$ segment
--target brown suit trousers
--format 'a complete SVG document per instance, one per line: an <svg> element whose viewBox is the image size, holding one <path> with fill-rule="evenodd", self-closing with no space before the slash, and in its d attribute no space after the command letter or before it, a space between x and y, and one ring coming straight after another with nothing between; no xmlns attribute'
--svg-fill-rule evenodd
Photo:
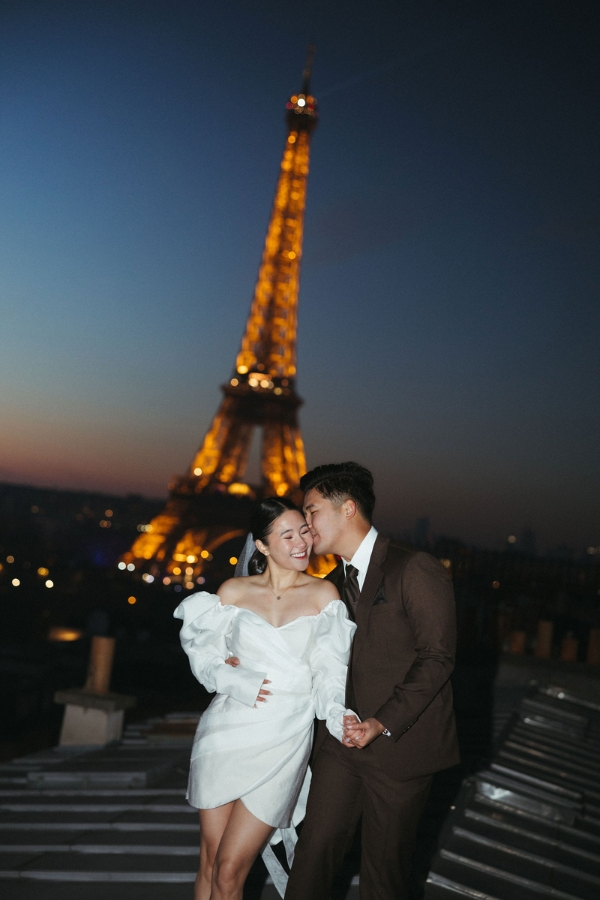
<svg viewBox="0 0 600 900"><path fill-rule="evenodd" d="M398 900L407 896L408 883L418 824L429 793L432 776L424 776L405 782L395 781L385 774L368 748L361 750L347 748L329 735L314 759L313 776L304 825L296 849L295 860L285 896L286 900L329 900L332 883L352 842L359 819L362 815L361 841L360 900Z"/></svg>

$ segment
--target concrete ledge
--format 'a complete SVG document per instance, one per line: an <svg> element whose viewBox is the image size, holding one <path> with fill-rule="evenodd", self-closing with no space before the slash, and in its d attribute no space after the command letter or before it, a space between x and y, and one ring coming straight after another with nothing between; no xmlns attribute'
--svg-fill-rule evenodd
<svg viewBox="0 0 600 900"><path fill-rule="evenodd" d="M59 704L73 705L102 710L109 713L132 708L136 705L137 700L135 696L111 693L99 694L81 689L75 688L66 690L57 691L54 696L54 701Z"/></svg>

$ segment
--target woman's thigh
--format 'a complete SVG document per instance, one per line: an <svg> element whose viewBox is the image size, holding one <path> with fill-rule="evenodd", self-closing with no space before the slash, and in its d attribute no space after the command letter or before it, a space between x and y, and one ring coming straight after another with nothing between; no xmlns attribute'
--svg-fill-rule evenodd
<svg viewBox="0 0 600 900"><path fill-rule="evenodd" d="M274 830L273 826L267 824L257 818L246 808L241 800L236 800L219 843L216 860L217 868L230 867L240 874L247 874L254 861L271 836Z"/></svg>
<svg viewBox="0 0 600 900"><path fill-rule="evenodd" d="M212 866L218 849L224 833L233 811L236 801L231 802L213 809L199 810L200 830L200 839L201 853L203 852Z"/></svg>

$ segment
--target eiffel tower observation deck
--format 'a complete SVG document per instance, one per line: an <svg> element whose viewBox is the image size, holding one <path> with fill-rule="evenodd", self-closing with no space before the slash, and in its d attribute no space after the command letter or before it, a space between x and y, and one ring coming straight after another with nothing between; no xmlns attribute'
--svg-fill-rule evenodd
<svg viewBox="0 0 600 900"><path fill-rule="evenodd" d="M311 136L317 123L317 103L309 88L313 53L310 47L300 92L293 94L286 105L287 134L260 267L246 327L230 379L222 388L224 398L187 472L173 480L165 509L150 524L120 561L141 572L167 577L191 590L217 549L247 533L254 501L265 496L294 496L307 466L297 413L302 402L295 390L298 297ZM245 478L255 428L262 428L259 484L250 484ZM321 563L311 569L323 574L332 566Z"/></svg>

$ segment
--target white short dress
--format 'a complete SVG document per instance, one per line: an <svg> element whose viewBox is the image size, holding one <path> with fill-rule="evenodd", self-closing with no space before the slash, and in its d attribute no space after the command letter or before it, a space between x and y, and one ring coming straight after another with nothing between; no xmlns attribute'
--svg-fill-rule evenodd
<svg viewBox="0 0 600 900"><path fill-rule="evenodd" d="M184 622L179 636L198 682L216 695L200 719L193 745L187 799L197 809L211 809L239 798L254 816L277 829L270 843L284 841L290 863L296 839L294 825L303 819L310 780L308 762L312 744L314 717L324 719L331 734L342 740L345 687L350 648L356 625L349 620L345 604L333 599L318 615L302 616L277 628L249 609L221 603L219 597L202 591L185 599L173 614ZM262 856L282 897L288 879L269 846ZM255 703L264 679L270 679L268 703ZM242 662L235 668L225 664L225 658L234 655Z"/></svg>

